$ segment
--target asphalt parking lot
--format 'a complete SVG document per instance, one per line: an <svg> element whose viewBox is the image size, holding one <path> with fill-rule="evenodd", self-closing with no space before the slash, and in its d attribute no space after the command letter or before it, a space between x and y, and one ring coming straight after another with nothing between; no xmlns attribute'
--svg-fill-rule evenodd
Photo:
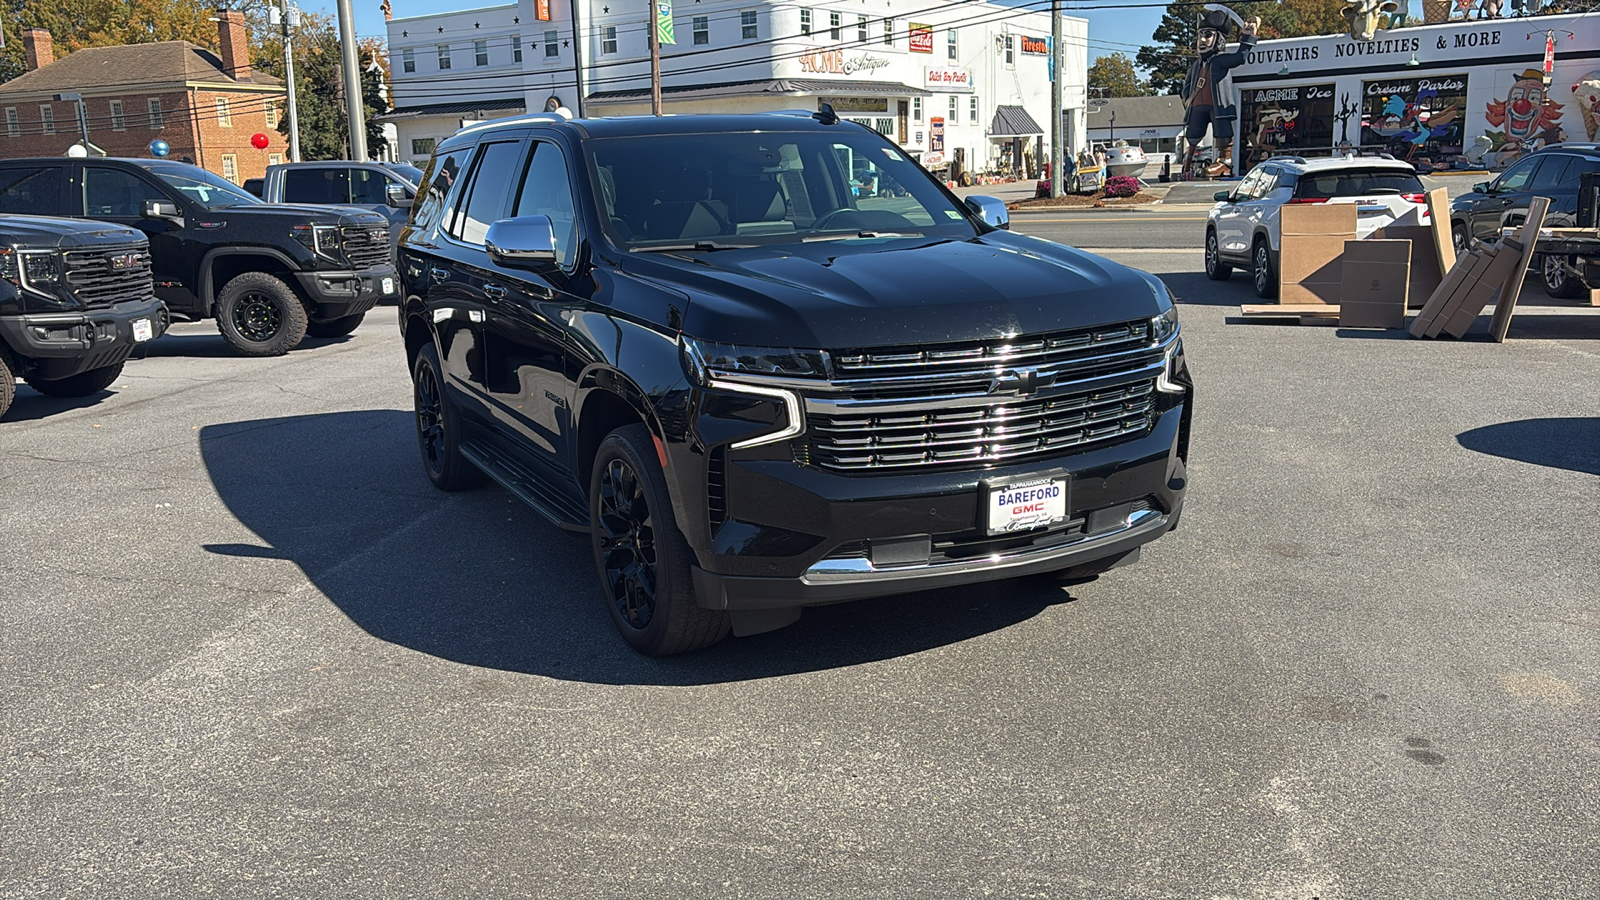
<svg viewBox="0 0 1600 900"><path fill-rule="evenodd" d="M1196 241L1117 235L1084 213L1017 218L1017 229L1093 247L1162 276L1178 297L1198 392L1189 502L1180 530L1148 547L1141 563L1067 590L1036 579L810 609L796 626L665 661L638 658L615 636L597 597L588 549L494 487L448 496L432 490L417 459L406 370L391 307L378 309L354 335L267 360L232 357L210 323L177 326L100 398L61 402L24 389L0 430L0 810L0 893L7 897L956 897L1239 898L1597 897L1600 845L1600 314L1527 293L1509 343L1416 341L1381 332L1238 324L1247 282L1206 282Z"/></svg>

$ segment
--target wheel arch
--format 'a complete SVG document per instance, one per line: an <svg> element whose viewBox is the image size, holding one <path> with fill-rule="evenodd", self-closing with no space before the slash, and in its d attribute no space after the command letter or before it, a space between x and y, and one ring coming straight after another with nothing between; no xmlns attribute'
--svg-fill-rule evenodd
<svg viewBox="0 0 1600 900"><path fill-rule="evenodd" d="M221 287L238 275L247 272L262 272L279 277L302 302L306 302L294 273L300 268L289 256L272 248L260 247L219 247L209 251L201 261L200 298L204 316L214 316L216 297Z"/></svg>
<svg viewBox="0 0 1600 900"><path fill-rule="evenodd" d="M584 372L578 381L576 395L574 455L574 473L582 489L587 492L594 460L600 444L608 434L620 427L637 423L645 425L657 445L658 456L664 455L663 445L664 433L653 403L635 382L619 371L608 366L594 365Z"/></svg>

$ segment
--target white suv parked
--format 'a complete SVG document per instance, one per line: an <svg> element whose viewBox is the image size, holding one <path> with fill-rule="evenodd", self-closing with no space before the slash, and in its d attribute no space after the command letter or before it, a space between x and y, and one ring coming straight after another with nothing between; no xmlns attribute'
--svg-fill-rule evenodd
<svg viewBox="0 0 1600 900"><path fill-rule="evenodd" d="M1277 295L1277 267L1280 249L1279 210L1289 203L1352 203L1358 205L1357 236L1362 239L1385 225L1429 225L1425 202L1425 189L1411 164L1390 158L1344 156L1329 158L1274 157L1256 166L1230 191L1218 192L1207 220L1205 243L1206 275L1213 280L1227 280L1235 266L1250 268L1257 296L1268 299Z"/></svg>

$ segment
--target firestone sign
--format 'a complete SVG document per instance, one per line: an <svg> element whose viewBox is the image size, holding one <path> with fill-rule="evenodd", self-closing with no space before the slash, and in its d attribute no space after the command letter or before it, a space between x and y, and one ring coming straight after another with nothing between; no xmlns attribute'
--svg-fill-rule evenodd
<svg viewBox="0 0 1600 900"><path fill-rule="evenodd" d="M1023 54L1036 55L1047 55L1049 52L1049 42L1042 38L1031 37L1025 35L1020 38L1020 49Z"/></svg>
<svg viewBox="0 0 1600 900"><path fill-rule="evenodd" d="M927 67L925 71L924 87L937 90L970 92L975 88L971 70L963 68L949 68Z"/></svg>

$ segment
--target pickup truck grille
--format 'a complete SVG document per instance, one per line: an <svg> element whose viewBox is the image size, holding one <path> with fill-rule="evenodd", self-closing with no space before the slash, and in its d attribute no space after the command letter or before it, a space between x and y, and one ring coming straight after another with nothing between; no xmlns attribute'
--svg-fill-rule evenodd
<svg viewBox="0 0 1600 900"><path fill-rule="evenodd" d="M345 255L355 269L363 269L389 265L392 261L389 231L386 227L364 226L344 226L341 231L341 239Z"/></svg>
<svg viewBox="0 0 1600 900"><path fill-rule="evenodd" d="M66 251L63 256L66 283L75 297L87 307L102 307L125 301L147 298L153 295L151 257L147 249L135 245L120 248Z"/></svg>
<svg viewBox="0 0 1600 900"><path fill-rule="evenodd" d="M1087 329L990 341L831 353L835 376L826 389L806 393L807 433L793 442L798 460L824 469L853 473L889 472L927 467L982 468L1112 444L1149 433L1156 415L1156 383L1165 366L1165 346L1155 344L1149 320L1139 320Z"/></svg>

